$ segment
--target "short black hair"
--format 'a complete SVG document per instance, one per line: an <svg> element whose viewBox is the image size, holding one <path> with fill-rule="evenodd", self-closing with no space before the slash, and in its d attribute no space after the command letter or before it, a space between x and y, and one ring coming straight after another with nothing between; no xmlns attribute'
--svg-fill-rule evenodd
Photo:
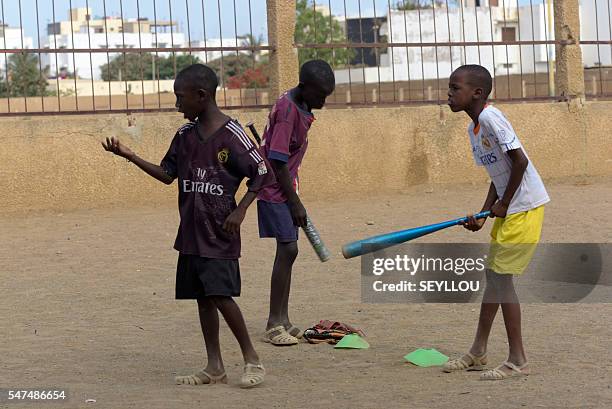
<svg viewBox="0 0 612 409"><path fill-rule="evenodd" d="M203 89L209 92L214 99L219 82L216 73L209 67L202 64L194 64L185 68L178 73L176 80L183 80L187 85L197 89Z"/></svg>
<svg viewBox="0 0 612 409"><path fill-rule="evenodd" d="M478 87L482 88L486 99L492 91L492 78L490 72L484 67L480 65L472 64L461 66L454 71L457 72L461 71L468 73L467 82L474 87Z"/></svg>
<svg viewBox="0 0 612 409"><path fill-rule="evenodd" d="M301 67L299 75L299 79L300 83L315 83L327 89L329 88L333 89L335 86L335 75L330 65L326 61L318 59L319 60L310 60L304 63Z"/></svg>

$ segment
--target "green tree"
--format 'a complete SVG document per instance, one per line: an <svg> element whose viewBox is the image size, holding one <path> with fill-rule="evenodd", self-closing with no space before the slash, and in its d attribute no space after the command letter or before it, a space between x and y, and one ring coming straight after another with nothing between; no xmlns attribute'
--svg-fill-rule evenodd
<svg viewBox="0 0 612 409"><path fill-rule="evenodd" d="M246 47L259 47L263 45L263 35L255 36L251 34L246 34L246 35L239 37L241 41L239 46ZM261 50L253 49L255 50L249 50L249 54L255 61L259 61L261 58Z"/></svg>
<svg viewBox="0 0 612 409"><path fill-rule="evenodd" d="M10 55L8 62L8 72L0 77L0 96L5 97L26 97L47 95L47 86L48 68L43 69L41 73L39 69L39 60L37 56L33 54L19 53Z"/></svg>
<svg viewBox="0 0 612 409"><path fill-rule="evenodd" d="M103 81L114 81L125 80L130 81L160 79L175 79L175 64L177 73L191 64L201 63L198 57L187 54L180 54L175 56L159 57L149 53L126 53L124 58L123 54L117 55L111 60L109 64L105 64L100 67ZM155 76L152 75L155 68Z"/></svg>
<svg viewBox="0 0 612 409"><path fill-rule="evenodd" d="M243 53L239 53L238 55L234 54L215 59L208 62L208 66L215 71L220 78L220 85L227 84L228 80L233 77L240 76L248 70L253 69L254 65L253 61L253 57ZM255 63L255 69L262 69L267 77L266 63ZM223 75L219 75L222 71Z"/></svg>
<svg viewBox="0 0 612 409"><path fill-rule="evenodd" d="M346 42L346 34L344 29L338 21L315 10L310 0L297 0L296 9L296 21L295 40L296 44L319 44L342 43ZM348 65L354 54L354 50L343 48L328 49L298 48L298 54L300 66L307 60L316 59L321 59L326 61L335 67Z"/></svg>

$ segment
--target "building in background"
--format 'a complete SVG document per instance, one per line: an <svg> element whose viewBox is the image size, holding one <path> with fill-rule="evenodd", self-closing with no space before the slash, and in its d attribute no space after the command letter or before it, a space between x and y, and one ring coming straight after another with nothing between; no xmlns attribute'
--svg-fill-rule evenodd
<svg viewBox="0 0 612 409"><path fill-rule="evenodd" d="M108 52L58 53L56 63L56 53L42 54L43 67L49 66L49 76L54 77L68 73L84 79L101 79L101 66L121 54L112 50L118 48L183 48L186 42L184 33L177 31L178 26L176 21L151 21L146 18L134 19L123 19L119 17L109 16L97 19L91 17L91 9L83 8L74 8L69 11L68 16L69 20L49 24L47 28L47 36L41 39L41 48L56 49L102 49ZM170 56L172 52L159 52L158 56L165 57Z"/></svg>
<svg viewBox="0 0 612 409"><path fill-rule="evenodd" d="M0 21L0 49L28 49L33 47L33 38L25 36L24 30L20 27L10 27L6 24ZM0 72L3 78L7 67L8 59L11 54L5 53L0 53Z"/></svg>
<svg viewBox="0 0 612 409"><path fill-rule="evenodd" d="M373 33L377 33L380 42L386 41L391 44L463 42L483 42L542 41L555 39L552 0L516 7L516 0L468 0L462 2L463 7L448 7L444 4L438 7L413 10L387 10L386 16L353 18L346 19L346 26L349 42L377 43ZM379 48L378 66L373 56L373 48L361 48L353 60L354 68L350 68L351 81L371 83L377 82L448 78L453 70L461 65L470 63L484 65L494 76L520 74L546 73L554 69L555 45L537 44L533 45L522 45L441 46L435 47L403 46ZM582 40L594 40L611 39L612 8L605 2L585 1L580 4ZM612 65L612 47L582 45L584 68ZM349 69L336 70L337 83L349 83ZM361 50L369 57L361 59Z"/></svg>

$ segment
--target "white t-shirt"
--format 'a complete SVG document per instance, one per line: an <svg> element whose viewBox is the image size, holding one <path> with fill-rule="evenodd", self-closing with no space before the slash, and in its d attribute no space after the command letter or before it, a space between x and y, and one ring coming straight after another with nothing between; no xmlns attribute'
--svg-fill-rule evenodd
<svg viewBox="0 0 612 409"><path fill-rule="evenodd" d="M477 165L485 167L495 187L500 201L503 196L510 178L512 163L506 151L522 148L522 145L508 120L497 108L488 105L480 114L478 119L479 123L475 130L474 122L470 123L468 130L474 158ZM550 201L549 197L540 176L523 149L529 161L522 180L511 201L507 211L508 215L533 209Z"/></svg>

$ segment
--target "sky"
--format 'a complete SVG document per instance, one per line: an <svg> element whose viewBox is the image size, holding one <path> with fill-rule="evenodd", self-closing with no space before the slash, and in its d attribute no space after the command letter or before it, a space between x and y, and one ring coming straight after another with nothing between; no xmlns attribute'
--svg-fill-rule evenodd
<svg viewBox="0 0 612 409"><path fill-rule="evenodd" d="M0 18L12 27L24 26L26 36L32 37L37 47L37 37L46 35L47 24L54 21L69 20L68 9L90 6L94 18L103 16L106 7L106 15L120 16L123 11L123 18L147 17L152 21L156 15L158 20L169 20L172 12L172 19L179 23L179 31L189 34L192 40L204 40L204 25L206 25L206 38L232 38L252 32L256 37L260 35L267 39L266 0L0 0ZM385 15L387 8L402 0L318 0L315 4L329 7L333 15L344 16L354 17L359 15L366 16L373 16L375 11L378 16ZM530 4L530 0L510 0L509 3ZM533 4L542 4L543 0L532 0ZM219 20L221 20L221 31L219 27ZM190 13L187 20L187 9Z"/></svg>

